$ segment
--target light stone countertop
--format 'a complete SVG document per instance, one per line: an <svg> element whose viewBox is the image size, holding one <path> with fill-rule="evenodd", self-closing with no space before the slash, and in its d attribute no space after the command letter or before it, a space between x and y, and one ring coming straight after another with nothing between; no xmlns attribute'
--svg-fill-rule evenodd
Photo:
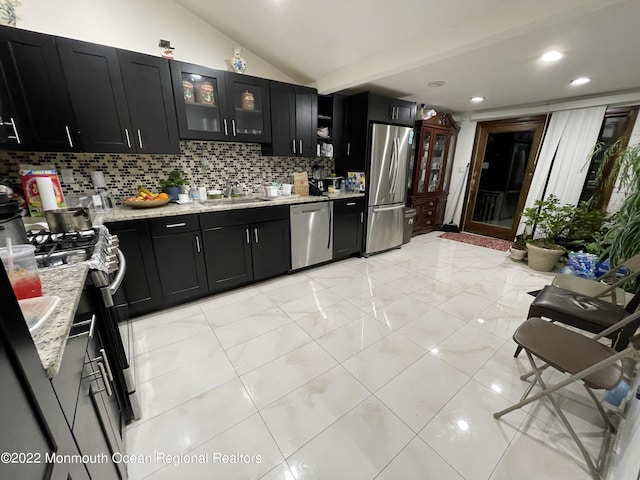
<svg viewBox="0 0 640 480"><path fill-rule="evenodd" d="M44 368L49 378L53 377L58 373L69 333L84 286L86 277L89 270L87 264L82 263L73 265L38 270L43 288L43 295L54 295L60 297L60 301L44 326L37 332L32 337Z"/></svg>
<svg viewBox="0 0 640 480"><path fill-rule="evenodd" d="M284 196L268 200L262 200L255 196L233 199L209 200L202 202L197 201L192 203L182 204L170 203L161 207L151 208L136 208L120 205L105 211L96 212L93 221L94 226L111 222L140 219L165 217L178 215L225 211L241 209L256 208L284 205L321 202L339 199L357 198L364 197L364 193L347 193L345 194L331 194L320 196Z"/></svg>

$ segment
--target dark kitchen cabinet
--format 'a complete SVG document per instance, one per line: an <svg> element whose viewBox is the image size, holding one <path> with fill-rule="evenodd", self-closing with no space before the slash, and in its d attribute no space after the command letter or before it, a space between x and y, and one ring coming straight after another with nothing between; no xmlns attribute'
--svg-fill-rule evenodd
<svg viewBox="0 0 640 480"><path fill-rule="evenodd" d="M288 206L238 210L233 210L228 212L206 213L200 215L207 274L209 283L209 290L213 292L225 290L236 286L282 274L290 270L290 261L289 210Z"/></svg>
<svg viewBox="0 0 640 480"><path fill-rule="evenodd" d="M66 79L67 85L79 131L78 133L82 150L92 152L135 152L135 141L129 116L127 101L116 48L63 38L55 38Z"/></svg>
<svg viewBox="0 0 640 480"><path fill-rule="evenodd" d="M123 290L127 301L130 315L134 316L156 310L160 307L162 293L158 281L159 277L148 222L143 220L126 221L109 223L106 225L110 233L118 236L120 249L126 258L127 270L123 282Z"/></svg>
<svg viewBox="0 0 640 480"><path fill-rule="evenodd" d="M373 122L387 123L410 126L413 126L416 112L416 103L405 101L389 97L371 94L369 106L369 120Z"/></svg>
<svg viewBox="0 0 640 480"><path fill-rule="evenodd" d="M207 281L204 256L201 237L197 215L184 215L186 216L167 217L149 220L156 263L159 275L158 280L161 286L163 301L167 305L204 294L207 290Z"/></svg>
<svg viewBox="0 0 640 480"><path fill-rule="evenodd" d="M363 197L359 198L345 199L334 200L333 233L333 259L345 258L355 254L360 254L362 245L365 203Z"/></svg>
<svg viewBox="0 0 640 480"><path fill-rule="evenodd" d="M459 128L449 114L442 113L428 119L415 122L415 139L413 143L409 169L407 205L417 210L413 225L413 234L424 233L434 230L444 223L444 215L447 199L456 140Z"/></svg>
<svg viewBox="0 0 640 480"><path fill-rule="evenodd" d="M172 61L170 64L180 136L184 139L213 140L263 143L271 140L269 80L226 72L188 63Z"/></svg>
<svg viewBox="0 0 640 480"><path fill-rule="evenodd" d="M0 269L0 297L4 300L0 312L0 377L2 381L0 392L0 424L3 433L0 439L1 452L34 453L33 463L20 462L0 464L0 479L36 479L68 480L90 480L85 466L81 463L59 462L47 462L44 455L79 455L78 449L63 411L59 403L52 385L46 374L11 287L4 269Z"/></svg>
<svg viewBox="0 0 640 480"><path fill-rule="evenodd" d="M0 85L0 115L2 123L0 138L0 146L4 148L38 151L72 151L77 149L77 130L65 81L56 46L55 37L48 35L2 26L0 30L0 65L2 73L2 81Z"/></svg>
<svg viewBox="0 0 640 480"><path fill-rule="evenodd" d="M271 144L262 147L265 154L289 157L293 156L313 158L317 156L316 143L316 135L318 120L318 101L317 90L301 86L272 81L270 81L272 139Z"/></svg>
<svg viewBox="0 0 640 480"><path fill-rule="evenodd" d="M127 99L128 108L131 121L133 140L137 153L180 153L179 137L169 65L168 60L161 58L123 50L118 50L118 56Z"/></svg>
<svg viewBox="0 0 640 480"><path fill-rule="evenodd" d="M332 158L339 162L343 159L345 154L344 147L344 111L345 95L339 94L334 94L330 95L318 95L318 113L317 120L316 139L318 146L319 156L325 158ZM326 145L332 145L331 149L327 150Z"/></svg>

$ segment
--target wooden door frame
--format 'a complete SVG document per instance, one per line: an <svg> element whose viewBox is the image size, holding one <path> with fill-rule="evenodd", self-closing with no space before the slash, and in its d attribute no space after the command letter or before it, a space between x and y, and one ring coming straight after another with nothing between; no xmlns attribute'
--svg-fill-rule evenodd
<svg viewBox="0 0 640 480"><path fill-rule="evenodd" d="M510 240L514 240L529 189L548 122L548 115L539 115L481 122L477 124L469 171L466 182L465 197L466 201L463 207L461 219L461 226L464 231L472 223L479 226L474 233ZM471 216L475 208L479 183L476 179L476 170L481 170L489 134L525 131L534 129L534 136L526 168L520 195L516 208L516 212L510 231L506 228L472 221Z"/></svg>

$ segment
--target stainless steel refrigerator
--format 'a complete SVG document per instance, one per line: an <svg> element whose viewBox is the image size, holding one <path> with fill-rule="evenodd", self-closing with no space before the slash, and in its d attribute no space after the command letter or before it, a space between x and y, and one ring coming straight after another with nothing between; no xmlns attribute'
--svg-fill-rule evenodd
<svg viewBox="0 0 640 480"><path fill-rule="evenodd" d="M412 128L406 127L378 124L371 124L371 153L369 175L367 179L368 199L368 216L365 254L367 255L397 247L402 244L404 224L404 209L407 191L407 179Z"/></svg>

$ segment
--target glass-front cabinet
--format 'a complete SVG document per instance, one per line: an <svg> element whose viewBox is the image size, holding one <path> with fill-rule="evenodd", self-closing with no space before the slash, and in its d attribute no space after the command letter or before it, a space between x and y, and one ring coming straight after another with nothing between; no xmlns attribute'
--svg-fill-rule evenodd
<svg viewBox="0 0 640 480"><path fill-rule="evenodd" d="M171 62L171 69L180 135L184 139L216 140L227 141L253 142L257 143L270 141L270 122L269 85L267 80L208 68L181 62Z"/></svg>
<svg viewBox="0 0 640 480"><path fill-rule="evenodd" d="M414 147L412 151L411 170L409 175L407 205L417 210L413 226L413 234L428 232L438 227L443 223L456 139L459 128L449 114L441 113L427 120L416 121L414 132L415 136Z"/></svg>

